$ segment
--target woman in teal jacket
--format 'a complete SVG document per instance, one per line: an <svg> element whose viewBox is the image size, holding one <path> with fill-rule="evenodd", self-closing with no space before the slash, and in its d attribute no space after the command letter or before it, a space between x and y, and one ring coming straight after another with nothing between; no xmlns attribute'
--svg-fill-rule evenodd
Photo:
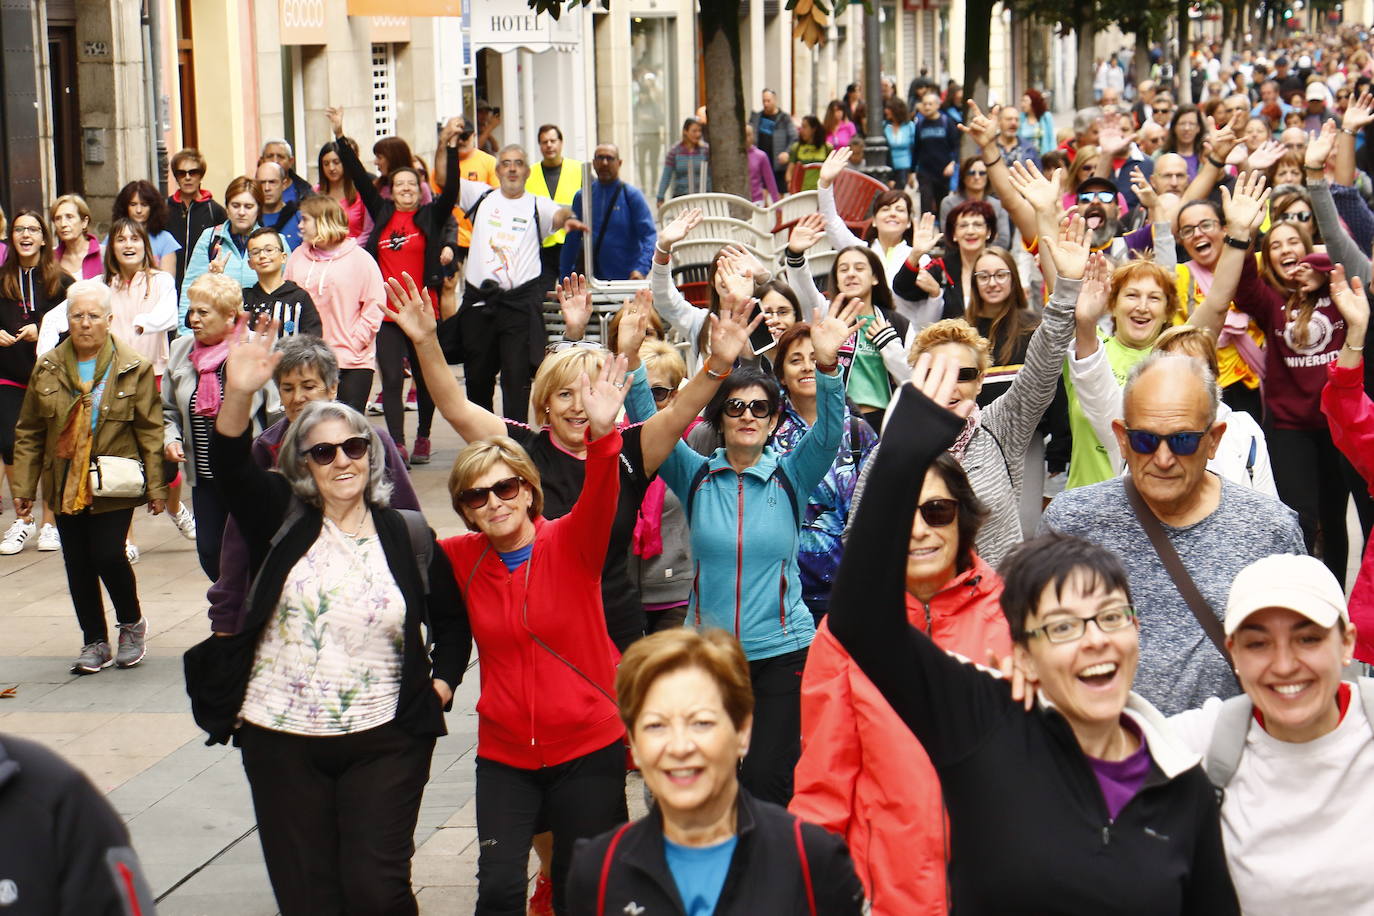
<svg viewBox="0 0 1374 916"><path fill-rule="evenodd" d="M798 562L801 510L834 461L843 437L844 385L838 369L838 349L857 327L857 299L834 316L815 322L811 331L816 367L817 420L791 451L781 454L768 444L780 418L781 396L776 380L751 367L736 366L705 416L722 434L725 445L707 458L680 441L658 471L687 511L695 569L687 620L698 628L720 628L737 635L749 660L755 700L753 731L740 782L755 796L784 806L791 798L793 771L800 755L800 682L808 648L815 634L814 621L803 599ZM640 421L655 412L643 366L636 368L627 409L632 420ZM748 285L728 295L748 297Z"/></svg>

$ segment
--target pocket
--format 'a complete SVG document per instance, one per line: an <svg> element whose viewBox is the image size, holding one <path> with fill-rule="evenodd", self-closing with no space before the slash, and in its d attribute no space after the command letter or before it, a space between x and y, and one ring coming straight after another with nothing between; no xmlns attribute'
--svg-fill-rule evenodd
<svg viewBox="0 0 1374 916"><path fill-rule="evenodd" d="M116 389L111 392L108 388L101 407L102 419L123 422L132 422L134 415L135 391L130 389Z"/></svg>

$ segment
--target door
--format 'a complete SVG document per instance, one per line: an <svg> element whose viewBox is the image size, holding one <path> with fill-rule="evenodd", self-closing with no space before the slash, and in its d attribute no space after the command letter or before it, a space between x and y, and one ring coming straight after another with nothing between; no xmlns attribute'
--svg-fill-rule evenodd
<svg viewBox="0 0 1374 916"><path fill-rule="evenodd" d="M70 193L83 194L82 177L82 150L76 63L76 41L74 25L59 25L48 28L50 91L52 106L54 154L55 190L57 196Z"/></svg>

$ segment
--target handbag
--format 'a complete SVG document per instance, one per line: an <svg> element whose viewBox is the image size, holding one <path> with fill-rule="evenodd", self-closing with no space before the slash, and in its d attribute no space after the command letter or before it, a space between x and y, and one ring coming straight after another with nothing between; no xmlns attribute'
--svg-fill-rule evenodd
<svg viewBox="0 0 1374 916"><path fill-rule="evenodd" d="M93 459L90 468L90 482L91 492L94 497L111 498L140 498L146 493L146 478L143 464L140 460L113 456L101 455Z"/></svg>

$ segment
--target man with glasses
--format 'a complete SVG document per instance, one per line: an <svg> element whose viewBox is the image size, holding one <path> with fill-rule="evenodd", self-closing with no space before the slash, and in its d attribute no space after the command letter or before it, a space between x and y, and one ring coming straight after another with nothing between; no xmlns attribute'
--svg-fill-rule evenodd
<svg viewBox="0 0 1374 916"><path fill-rule="evenodd" d="M1166 134L1173 118L1174 105L1171 93L1164 91L1160 91L1155 94L1155 99L1151 107L1151 119L1165 129Z"/></svg>
<svg viewBox="0 0 1374 916"><path fill-rule="evenodd" d="M322 336L322 324L317 310L309 293L284 277L284 268L288 254L281 236L275 229L263 227L254 231L248 238L246 252L248 263L258 277L258 283L243 292L244 308L252 317L252 323L256 327L260 317L279 321L278 339L299 334Z"/></svg>
<svg viewBox="0 0 1374 916"><path fill-rule="evenodd" d="M300 246L302 240L299 228L300 215L297 201L287 202L283 196L290 183L288 170L277 161L266 159L259 163L255 175L255 179L264 199L259 214L259 221L262 226L276 229L286 241L292 250Z"/></svg>
<svg viewBox="0 0 1374 916"><path fill-rule="evenodd" d="M1115 552L1126 565L1131 594L1140 610L1141 652L1134 690L1167 715L1198 707L1211 696L1231 697L1240 691L1230 666L1179 589L1191 584L1177 581L1161 559L1145 526L1158 527L1206 605L1197 610L1217 617L1217 632L1231 582L1247 565L1270 554L1306 552L1296 515L1275 499L1220 478L1205 469L1226 428L1217 418L1217 386L1209 368L1189 356L1155 352L1132 368L1123 394L1122 417L1113 421L1113 430L1130 475L1061 493L1045 512L1041 528L1081 536Z"/></svg>
<svg viewBox="0 0 1374 916"><path fill-rule="evenodd" d="M572 217L579 222L584 220L584 193L591 195L590 245L593 276L603 280L643 280L649 273L657 237L653 215L641 191L621 180L619 176L622 161L616 144L602 143L595 148L592 167L598 181L573 196L571 207ZM558 276L565 277L575 272L587 273L583 255L588 233L571 229L563 246Z"/></svg>
<svg viewBox="0 0 1374 916"><path fill-rule="evenodd" d="M197 148L185 148L174 154L170 166L176 189L167 199L168 217L166 228L180 245L176 253L176 285L180 291L189 253L205 229L224 223L228 217L224 207L214 200L210 191L202 187L207 168L205 159Z"/></svg>

